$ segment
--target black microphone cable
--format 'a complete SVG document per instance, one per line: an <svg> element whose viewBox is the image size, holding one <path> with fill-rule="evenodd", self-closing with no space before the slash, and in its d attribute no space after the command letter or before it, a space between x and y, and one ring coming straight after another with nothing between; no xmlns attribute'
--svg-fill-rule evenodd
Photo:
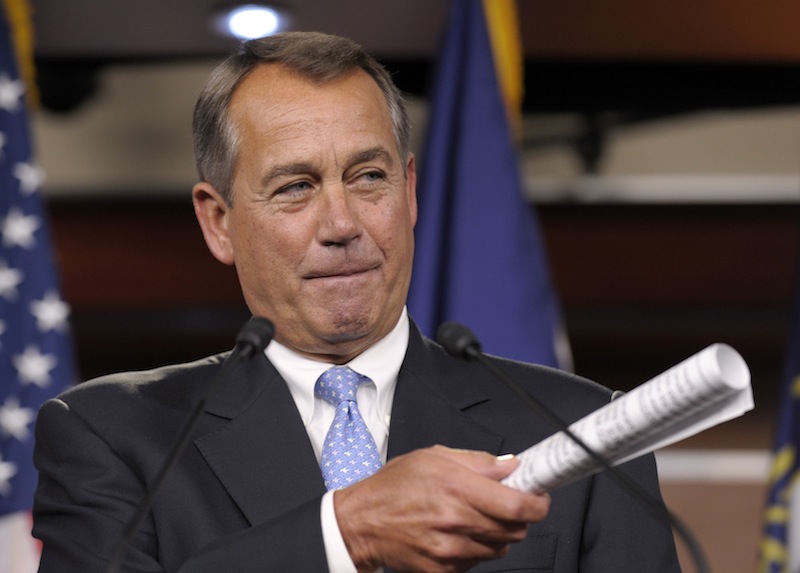
<svg viewBox="0 0 800 573"><path fill-rule="evenodd" d="M710 569L698 541L685 524L639 485L622 473L605 458L590 447L579 437L572 432L564 421L542 402L524 390L488 359L482 351L480 343L472 331L464 325L453 322L442 323L437 332L437 341L451 355L459 358L478 361L498 379L521 398L523 402L549 422L555 428L563 433L582 449L610 475L620 487L635 499L658 520L676 531L683 540L692 556L698 573L710 573Z"/></svg>
<svg viewBox="0 0 800 573"><path fill-rule="evenodd" d="M122 562L132 540L160 490L165 479L189 441L190 434L205 406L207 400L218 388L221 382L227 378L231 371L241 363L253 357L258 352L263 351L274 335L275 330L273 325L267 318L255 317L246 322L237 335L235 347L204 391L178 435L144 498L138 507L136 512L129 522L105 573L118 573Z"/></svg>

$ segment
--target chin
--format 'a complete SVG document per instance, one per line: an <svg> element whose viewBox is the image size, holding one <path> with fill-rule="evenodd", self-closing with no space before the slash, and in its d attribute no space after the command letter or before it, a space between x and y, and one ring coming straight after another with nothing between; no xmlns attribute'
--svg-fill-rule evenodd
<svg viewBox="0 0 800 573"><path fill-rule="evenodd" d="M365 316L349 317L344 317L340 316L333 319L333 329L330 330L330 336L329 341L336 343L358 340L367 335L374 328L370 326L370 322Z"/></svg>
<svg viewBox="0 0 800 573"><path fill-rule="evenodd" d="M369 314L362 311L361 312L351 313L340 312L328 317L318 330L321 339L332 348L341 349L347 352L359 349L364 343L372 341L374 337L378 336L380 327L379 321Z"/></svg>
<svg viewBox="0 0 800 573"><path fill-rule="evenodd" d="M358 352L365 346L374 342L386 334L394 327L395 323L389 320L384 307L372 303L369 308L362 304L344 305L340 304L328 306L336 311L319 314L316 331L319 338L332 349L341 350L345 353Z"/></svg>

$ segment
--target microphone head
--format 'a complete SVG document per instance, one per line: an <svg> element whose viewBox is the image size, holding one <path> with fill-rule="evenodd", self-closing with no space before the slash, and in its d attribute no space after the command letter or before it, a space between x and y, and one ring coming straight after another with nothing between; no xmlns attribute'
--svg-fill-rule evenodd
<svg viewBox="0 0 800 573"><path fill-rule="evenodd" d="M448 353L453 356L467 359L477 357L481 352L481 345L477 338L471 330L464 325L454 322L446 322L441 324L437 331L437 340L439 344L443 346Z"/></svg>
<svg viewBox="0 0 800 573"><path fill-rule="evenodd" d="M268 319L261 317L253 317L245 323L239 332L236 338L236 345L244 345L249 347L253 350L263 351L274 335L275 331L274 325Z"/></svg>

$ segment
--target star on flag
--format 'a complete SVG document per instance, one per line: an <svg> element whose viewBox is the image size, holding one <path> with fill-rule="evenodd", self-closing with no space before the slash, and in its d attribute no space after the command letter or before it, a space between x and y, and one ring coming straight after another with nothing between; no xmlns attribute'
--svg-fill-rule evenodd
<svg viewBox="0 0 800 573"><path fill-rule="evenodd" d="M63 332L67 329L68 325L67 321L70 312L70 308L68 304L64 302L56 291L51 291L46 294L42 300L36 300L31 303L31 312L36 317L38 329L42 332L54 331Z"/></svg>
<svg viewBox="0 0 800 573"><path fill-rule="evenodd" d="M55 355L42 353L40 348L34 345L29 345L22 354L13 356L12 362L17 370L21 384L35 384L41 388L45 388L50 384L51 380L50 372L54 369L57 363Z"/></svg>
<svg viewBox="0 0 800 573"><path fill-rule="evenodd" d="M0 73L0 108L12 113L18 110L21 105L22 97L25 92L25 88L21 79L12 79L8 73Z"/></svg>
<svg viewBox="0 0 800 573"><path fill-rule="evenodd" d="M20 192L24 195L29 195L36 191L43 185L46 178L44 170L39 165L26 162L19 162L14 164L11 170L13 176L19 180L20 184Z"/></svg>
<svg viewBox="0 0 800 573"><path fill-rule="evenodd" d="M18 207L12 207L0 226L0 232L3 237L3 242L5 247L19 246L30 250L35 244L35 238L34 234L41 226L41 219L34 215L26 215Z"/></svg>
<svg viewBox="0 0 800 573"><path fill-rule="evenodd" d="M9 268L6 262L0 259L0 297L2 297L9 301L14 301L18 294L18 287L24 278L21 270Z"/></svg>
<svg viewBox="0 0 800 573"><path fill-rule="evenodd" d="M22 442L29 438L31 434L30 426L35 419L34 409L22 407L18 398L13 396L7 398L5 402L0 407L0 436L5 437L12 437Z"/></svg>
<svg viewBox="0 0 800 573"><path fill-rule="evenodd" d="M5 462L3 459L2 454L0 454L0 496L8 496L12 491L10 479L17 474L17 468L16 464L9 462Z"/></svg>

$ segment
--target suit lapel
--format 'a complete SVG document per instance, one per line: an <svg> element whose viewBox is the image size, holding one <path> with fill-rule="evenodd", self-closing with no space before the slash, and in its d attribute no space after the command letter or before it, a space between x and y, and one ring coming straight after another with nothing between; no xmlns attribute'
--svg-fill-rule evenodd
<svg viewBox="0 0 800 573"><path fill-rule="evenodd" d="M251 524L260 523L324 494L325 490L316 458L301 419L285 382L264 355L260 354L234 372L229 381L209 404L206 410L208 415L230 420L221 429L201 437L195 442L206 461Z"/></svg>
<svg viewBox="0 0 800 573"><path fill-rule="evenodd" d="M389 458L417 449L439 444L455 448L480 450L498 454L502 451L503 440L500 435L482 426L465 412L470 407L489 399L475 384L474 375L470 376L472 369L445 356L440 349L428 345L412 322L408 351L399 375L393 406L389 436L388 454Z"/></svg>

